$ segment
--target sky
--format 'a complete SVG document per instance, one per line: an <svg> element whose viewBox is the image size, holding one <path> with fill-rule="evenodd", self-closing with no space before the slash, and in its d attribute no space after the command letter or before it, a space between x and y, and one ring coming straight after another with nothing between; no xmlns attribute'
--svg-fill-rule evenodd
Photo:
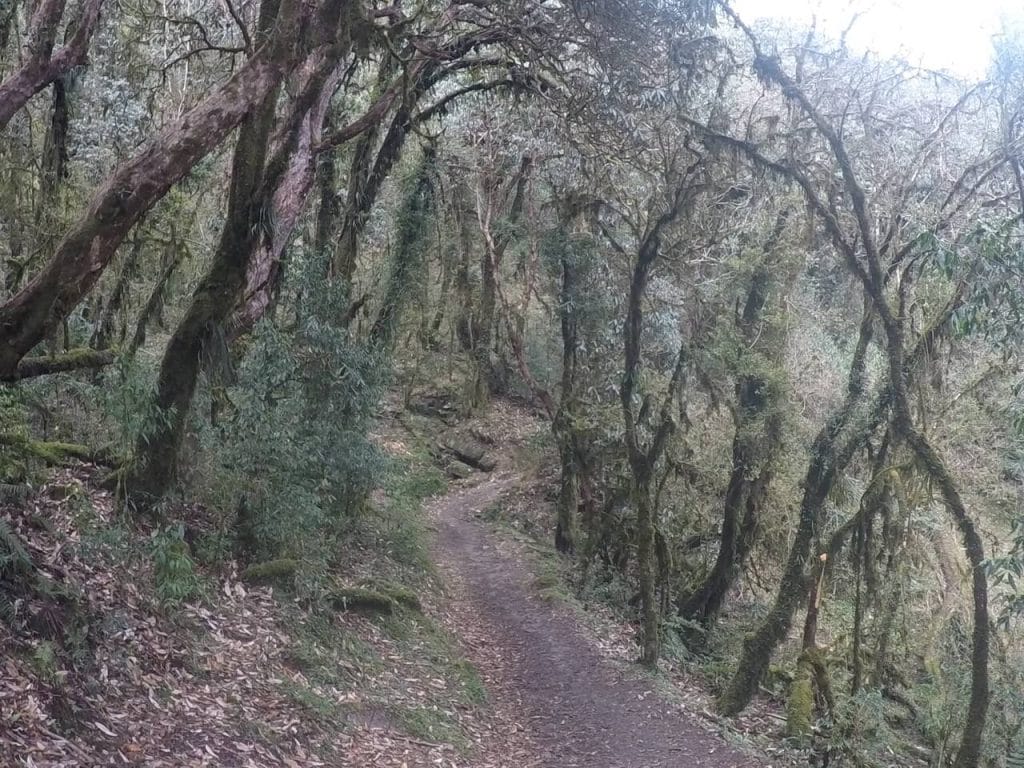
<svg viewBox="0 0 1024 768"><path fill-rule="evenodd" d="M945 69L965 78L983 78L991 57L991 37L1001 31L1003 18L1013 25L1019 25L1024 17L1024 5L1018 0L733 0L732 5L743 20L749 23L765 17L788 19L806 25L816 15L819 29L838 37L858 11L862 13L847 36L848 44L852 50L871 50L883 55L900 55L912 63L933 69Z"/></svg>

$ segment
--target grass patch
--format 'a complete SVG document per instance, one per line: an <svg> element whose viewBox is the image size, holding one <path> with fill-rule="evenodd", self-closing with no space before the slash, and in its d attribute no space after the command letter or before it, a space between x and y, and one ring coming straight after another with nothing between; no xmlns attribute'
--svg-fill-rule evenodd
<svg viewBox="0 0 1024 768"><path fill-rule="evenodd" d="M473 706L484 706L488 700L488 693L486 687L475 666L467 660L460 659L453 665L453 670L464 701Z"/></svg>
<svg viewBox="0 0 1024 768"><path fill-rule="evenodd" d="M283 695L310 715L324 723L340 723L343 717L343 713L339 704L332 699L320 693L310 686L300 681L292 680L284 680L280 685L280 689Z"/></svg>
<svg viewBox="0 0 1024 768"><path fill-rule="evenodd" d="M362 523L363 533L371 539L371 545L385 556L384 566L393 573L379 574L389 579L391 586L411 584L416 585L437 579L430 551L431 533L422 512L424 500L445 491L446 481L442 471L432 464L429 453L421 448L408 457L396 459L383 480L382 487L384 501L370 507Z"/></svg>
<svg viewBox="0 0 1024 768"><path fill-rule="evenodd" d="M545 602L567 602L571 600L571 596L567 590L565 581L558 565L549 561L541 561L537 572L533 580L533 587Z"/></svg>
<svg viewBox="0 0 1024 768"><path fill-rule="evenodd" d="M404 656L418 659L432 678L446 681L457 703L468 706L481 706L487 702L488 694L484 683L475 667L462 656L455 640L446 630L427 616L408 614L399 614L382 619L381 624L391 637L396 640Z"/></svg>

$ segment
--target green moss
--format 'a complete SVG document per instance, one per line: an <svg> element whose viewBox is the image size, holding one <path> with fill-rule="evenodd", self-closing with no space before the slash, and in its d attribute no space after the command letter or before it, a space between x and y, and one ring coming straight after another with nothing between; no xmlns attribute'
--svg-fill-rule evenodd
<svg viewBox="0 0 1024 768"><path fill-rule="evenodd" d="M36 441L18 433L5 433L0 435L0 444L9 448L13 453L32 458L39 459L47 464L58 465L73 459L84 461L94 461L97 457L97 453L85 445L58 441Z"/></svg>
<svg viewBox="0 0 1024 768"><path fill-rule="evenodd" d="M410 610L421 611L422 605L418 593L404 586L386 581L370 580L363 582L362 586L368 590L379 593L392 600L399 605Z"/></svg>
<svg viewBox="0 0 1024 768"><path fill-rule="evenodd" d="M812 730L812 722L814 702L813 668L809 660L803 659L799 662L797 671L791 686L786 708L787 721L786 732L788 736L802 740L809 736Z"/></svg>
<svg viewBox="0 0 1024 768"><path fill-rule="evenodd" d="M387 595L370 589L359 587L337 588L325 597L327 604L334 609L340 611L368 614L391 615L399 609L399 605L394 599Z"/></svg>
<svg viewBox="0 0 1024 768"><path fill-rule="evenodd" d="M241 579L247 583L256 584L280 583L291 582L299 565L296 560L288 558L280 558L248 566L241 574Z"/></svg>

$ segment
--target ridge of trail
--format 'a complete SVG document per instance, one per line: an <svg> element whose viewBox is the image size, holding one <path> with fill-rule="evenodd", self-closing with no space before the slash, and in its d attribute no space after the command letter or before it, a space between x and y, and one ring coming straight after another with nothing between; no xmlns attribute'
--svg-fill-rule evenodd
<svg viewBox="0 0 1024 768"><path fill-rule="evenodd" d="M456 490L431 502L426 510L437 526L436 558L449 590L451 624L462 640L466 654L487 681L492 705L522 724L514 768L658 768L751 768L764 763L738 751L700 723L697 717L658 695L640 675L601 656L564 605L552 604L534 593L530 570L518 557L502 550L502 538L476 517L513 487L515 478L505 475ZM534 755L532 762L524 763L521 754Z"/></svg>

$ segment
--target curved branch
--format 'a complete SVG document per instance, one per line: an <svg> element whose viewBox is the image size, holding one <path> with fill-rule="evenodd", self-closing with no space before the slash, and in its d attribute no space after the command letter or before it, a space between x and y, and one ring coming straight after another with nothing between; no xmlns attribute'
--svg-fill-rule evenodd
<svg viewBox="0 0 1024 768"><path fill-rule="evenodd" d="M36 94L69 71L85 62L91 38L97 26L103 0L85 0L73 36L54 53L53 48L59 24L65 8L65 0L43 0L39 5L29 25L29 59L0 85L0 132L4 129L15 114Z"/></svg>

